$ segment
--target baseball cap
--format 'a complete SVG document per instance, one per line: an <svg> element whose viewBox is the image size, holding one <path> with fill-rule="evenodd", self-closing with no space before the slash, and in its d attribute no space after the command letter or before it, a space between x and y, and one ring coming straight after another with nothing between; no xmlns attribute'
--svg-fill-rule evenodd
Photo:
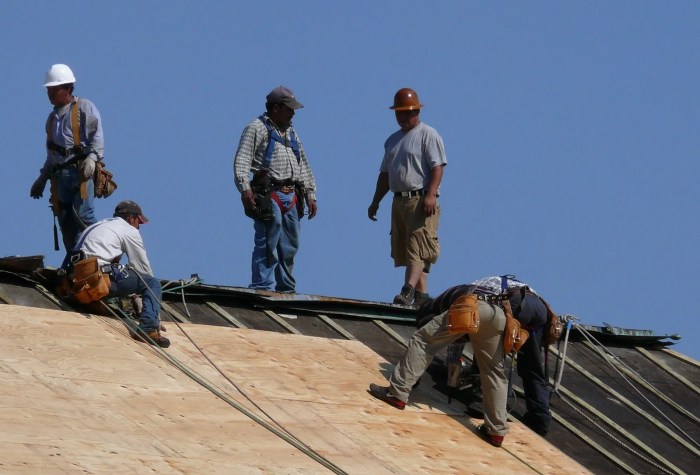
<svg viewBox="0 0 700 475"><path fill-rule="evenodd" d="M290 89L283 86L279 86L271 91L266 97L267 103L274 104L283 104L292 109L298 109L305 107L301 103L297 101L293 93Z"/></svg>
<svg viewBox="0 0 700 475"><path fill-rule="evenodd" d="M136 202L128 200L124 200L117 204L114 213L115 216L122 214L138 215L139 219L142 224L149 222L148 218L143 215L141 208Z"/></svg>

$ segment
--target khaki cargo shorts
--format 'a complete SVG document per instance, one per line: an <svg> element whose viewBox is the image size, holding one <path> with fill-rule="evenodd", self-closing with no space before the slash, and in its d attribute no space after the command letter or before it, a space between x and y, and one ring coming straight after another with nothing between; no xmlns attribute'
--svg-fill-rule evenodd
<svg viewBox="0 0 700 475"><path fill-rule="evenodd" d="M437 232L439 222L440 208L438 203L436 214L427 218L423 211L423 196L417 197L394 197L392 204L391 241L391 254L396 267L405 266L412 264L423 264L425 272L429 272L430 265L436 262L440 252L440 247Z"/></svg>

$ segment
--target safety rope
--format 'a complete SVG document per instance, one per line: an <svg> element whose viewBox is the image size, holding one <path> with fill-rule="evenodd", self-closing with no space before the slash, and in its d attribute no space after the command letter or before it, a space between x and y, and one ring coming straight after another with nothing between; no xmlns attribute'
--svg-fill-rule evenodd
<svg viewBox="0 0 700 475"><path fill-rule="evenodd" d="M168 310L162 306L163 302L158 299L162 309L170 316L173 322L217 372L223 376L231 385L275 425L263 419L218 388L195 371L158 346L145 332L140 332L139 337L145 337L152 346L152 350L160 354L162 358L169 362L193 380L230 405L260 425L301 451L308 456L336 474L346 475L347 473L307 445L285 428L257 404L219 368L203 350L190 336ZM117 315L129 327L128 317L120 310L124 318ZM181 280L180 289L182 293L184 303L184 288L188 286ZM135 273L150 292L150 288L138 272ZM190 318L189 312L185 304L185 310Z"/></svg>
<svg viewBox="0 0 700 475"><path fill-rule="evenodd" d="M550 392L557 394L561 383L566 360L566 353L570 331L572 327L573 322L577 318L568 314L561 317L566 323L566 330L564 339L563 348L558 354L557 364L555 366L555 372L556 376L555 383Z"/></svg>
<svg viewBox="0 0 700 475"><path fill-rule="evenodd" d="M579 409L574 403L570 401L560 393L557 394L563 402L567 404L570 408L584 418L609 438L626 450L640 459L665 473L672 475L675 473L663 466L650 459L643 454L629 446L613 434L607 430L600 424L588 415Z"/></svg>
<svg viewBox="0 0 700 475"><path fill-rule="evenodd" d="M652 387L652 385L615 355L594 337L584 328L579 325L576 325L577 330L590 342L594 349L603 360L607 362L609 366L615 370L626 383L645 401L664 419L680 433L690 442L699 447L700 444L674 422L659 408L649 399L613 364L609 358L606 358L605 353L617 361L647 384ZM602 348L605 352L604 354L598 347Z"/></svg>
<svg viewBox="0 0 700 475"><path fill-rule="evenodd" d="M174 293L182 289L196 285L200 284L202 281L195 273L190 279L186 281L182 280L172 281L172 280L167 282L161 286L162 293Z"/></svg>

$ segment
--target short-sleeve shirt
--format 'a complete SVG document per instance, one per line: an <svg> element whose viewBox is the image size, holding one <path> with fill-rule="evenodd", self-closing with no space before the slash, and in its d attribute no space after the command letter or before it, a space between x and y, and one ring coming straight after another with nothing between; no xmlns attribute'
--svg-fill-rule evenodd
<svg viewBox="0 0 700 475"><path fill-rule="evenodd" d="M446 165L447 161L443 141L435 129L422 122L408 132L398 131L392 134L386 141L384 145L384 156L379 171L388 173L390 191L397 192L427 189L430 180L432 169L438 166Z"/></svg>

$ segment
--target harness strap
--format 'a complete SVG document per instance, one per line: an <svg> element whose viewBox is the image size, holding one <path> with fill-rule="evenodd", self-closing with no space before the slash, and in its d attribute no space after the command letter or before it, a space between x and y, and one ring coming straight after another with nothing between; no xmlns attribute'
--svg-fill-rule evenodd
<svg viewBox="0 0 700 475"><path fill-rule="evenodd" d="M71 123L73 135L73 142L74 146L81 145L80 136L79 111L79 99L76 99L72 107L71 112ZM80 185L80 195L82 200L86 200L88 196L87 191L87 180L85 176Z"/></svg>
<svg viewBox="0 0 700 475"><path fill-rule="evenodd" d="M301 159L298 141L296 135L293 130L290 130L290 139L288 144L287 139L281 136L269 122L269 118L263 115L258 118L264 125L268 132L268 144L265 156L261 167L266 170L269 169L276 142L277 142L286 147L292 148L292 150L299 164Z"/></svg>
<svg viewBox="0 0 700 475"><path fill-rule="evenodd" d="M81 144L80 133L79 108L79 98L76 98L74 102L72 103L70 112L71 116L71 126L73 137L73 148ZM65 153L71 149L65 149L55 144L52 139L52 133L54 122L54 116L52 113L46 126L47 139L46 141L48 149L55 153L59 151ZM82 180L80 187L80 195L83 200L87 199L87 185L86 180ZM56 194L56 204L54 207L54 213L58 213L58 199ZM53 203L53 194L51 200Z"/></svg>
<svg viewBox="0 0 700 475"><path fill-rule="evenodd" d="M98 223L96 223L84 231L79 240L74 246L72 250L73 251L80 251L80 249L84 243L87 237L94 229L98 227Z"/></svg>
<svg viewBox="0 0 700 475"><path fill-rule="evenodd" d="M75 101L71 107L71 123L73 135L73 145L75 146L80 145L81 141L80 142L79 119L79 100L77 97Z"/></svg>
<svg viewBox="0 0 700 475"><path fill-rule="evenodd" d="M273 191L271 194L272 199L277 203L283 215L285 214L296 206L297 200L297 194L295 193L288 207L283 206L282 202L280 198L277 193Z"/></svg>

